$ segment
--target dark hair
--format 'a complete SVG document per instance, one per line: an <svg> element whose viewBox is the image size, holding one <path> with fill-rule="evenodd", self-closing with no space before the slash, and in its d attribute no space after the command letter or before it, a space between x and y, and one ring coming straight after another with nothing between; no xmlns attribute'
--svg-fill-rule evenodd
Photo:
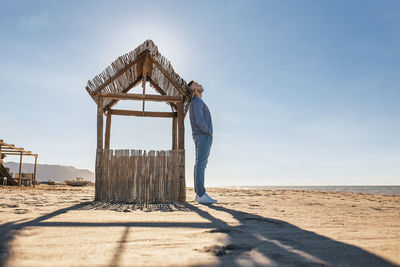
<svg viewBox="0 0 400 267"><path fill-rule="evenodd" d="M188 84L188 88L190 88L190 87L194 82L194 80L191 80Z"/></svg>

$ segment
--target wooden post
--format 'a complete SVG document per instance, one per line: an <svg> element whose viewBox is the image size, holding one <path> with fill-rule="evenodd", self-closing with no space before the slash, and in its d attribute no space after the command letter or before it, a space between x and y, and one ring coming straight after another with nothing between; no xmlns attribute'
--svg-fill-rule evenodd
<svg viewBox="0 0 400 267"><path fill-rule="evenodd" d="M109 110L107 111L106 124L105 140L105 144L104 148L108 150L110 147L110 138L111 122L111 111Z"/></svg>
<svg viewBox="0 0 400 267"><path fill-rule="evenodd" d="M173 116L172 123L172 150L176 150L177 148L177 116Z"/></svg>
<svg viewBox="0 0 400 267"><path fill-rule="evenodd" d="M33 183L32 181L33 185L34 187L36 183L36 177L37 163L37 156L35 156L35 163L34 168Z"/></svg>
<svg viewBox="0 0 400 267"><path fill-rule="evenodd" d="M184 121L183 106L183 102L181 101L179 102L178 103L178 119L177 117L178 123L178 149L184 149Z"/></svg>
<svg viewBox="0 0 400 267"><path fill-rule="evenodd" d="M182 154L182 158L181 162L183 162L178 164L180 165L182 164L180 174L178 178L179 180L179 192L178 201L182 202L186 201L186 191L185 170L185 166L184 135L184 104L183 100L179 102L178 103L178 148Z"/></svg>
<svg viewBox="0 0 400 267"><path fill-rule="evenodd" d="M18 186L21 186L21 182L22 170L22 162L23 152L20 152L20 160L19 171L19 175Z"/></svg>
<svg viewBox="0 0 400 267"><path fill-rule="evenodd" d="M101 161L103 157L102 158L103 150L103 100L100 96L98 100L97 119L97 148L96 155L95 176L95 199L96 201L101 200L100 192L101 186L100 181L102 181L103 180L101 168L102 164Z"/></svg>
<svg viewBox="0 0 400 267"><path fill-rule="evenodd" d="M102 149L103 147L103 108L102 110L103 102L103 98L99 98L98 101L97 120L97 150Z"/></svg>

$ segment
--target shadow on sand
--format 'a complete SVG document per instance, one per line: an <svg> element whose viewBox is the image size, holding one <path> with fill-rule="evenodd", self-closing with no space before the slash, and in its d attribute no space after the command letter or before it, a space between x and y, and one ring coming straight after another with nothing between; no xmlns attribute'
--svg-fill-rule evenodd
<svg viewBox="0 0 400 267"><path fill-rule="evenodd" d="M300 228L286 222L227 208L220 205L209 205L197 207L188 203L144 204L87 202L61 209L29 221L15 221L0 225L0 266L4 266L8 261L10 254L10 245L18 231L26 227L110 227L114 226L126 228L117 247L109 266L118 266L122 253L130 253L124 247L131 228L136 227L166 227L197 228L206 229L208 233L226 233L226 246L209 246L202 249L202 253L211 253L218 258L218 263L209 266L236 266L240 265L255 266L364 266L398 266L358 247L334 240ZM177 210L196 213L210 222L106 222L102 223L78 222L44 222L49 219L72 210L87 210L90 209L99 209L126 212L138 209L146 211L159 211L172 212ZM210 214L206 209L213 209L220 212L226 212L241 223L236 226L231 226L226 222ZM256 252L265 261L261 262L252 259L250 252ZM194 264L190 266L198 266Z"/></svg>

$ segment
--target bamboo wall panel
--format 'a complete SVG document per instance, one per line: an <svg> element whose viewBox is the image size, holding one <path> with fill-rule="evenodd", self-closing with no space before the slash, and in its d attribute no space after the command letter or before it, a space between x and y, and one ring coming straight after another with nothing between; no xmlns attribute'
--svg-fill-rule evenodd
<svg viewBox="0 0 400 267"><path fill-rule="evenodd" d="M184 150L151 151L133 150L109 150L105 149L97 152L96 169L96 182L95 199L99 201L147 202L164 202L185 201L185 186L182 187L185 177L185 154Z"/></svg>

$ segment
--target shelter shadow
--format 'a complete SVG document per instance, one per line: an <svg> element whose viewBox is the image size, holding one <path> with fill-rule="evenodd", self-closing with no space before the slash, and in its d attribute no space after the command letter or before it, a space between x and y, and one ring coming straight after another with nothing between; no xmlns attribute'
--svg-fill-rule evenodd
<svg viewBox="0 0 400 267"><path fill-rule="evenodd" d="M121 204L113 203L86 202L52 212L29 221L16 221L0 225L0 266L4 266L9 258L11 242L19 231L27 227L121 227L126 227L109 266L118 266L121 256L125 253L129 253L124 245L129 232L132 227L174 227L205 229L207 233L226 233L225 247L211 244L201 249L201 253L211 253L218 258L218 262L208 266L234 266L245 264L256 266L274 265L279 266L397 266L389 261L355 246L334 240L300 228L287 222L227 208L220 205L207 205L208 208L221 212L226 212L232 216L241 223L236 226L231 226L226 222L214 216L201 207L194 206L188 203L179 203L157 204L158 210L169 211L179 210L189 212L194 212L210 222L92 222L44 222L49 219L72 210L103 209L117 210L121 207L126 208L129 203ZM254 254L259 255L254 259ZM201 266L194 264L190 266Z"/></svg>

